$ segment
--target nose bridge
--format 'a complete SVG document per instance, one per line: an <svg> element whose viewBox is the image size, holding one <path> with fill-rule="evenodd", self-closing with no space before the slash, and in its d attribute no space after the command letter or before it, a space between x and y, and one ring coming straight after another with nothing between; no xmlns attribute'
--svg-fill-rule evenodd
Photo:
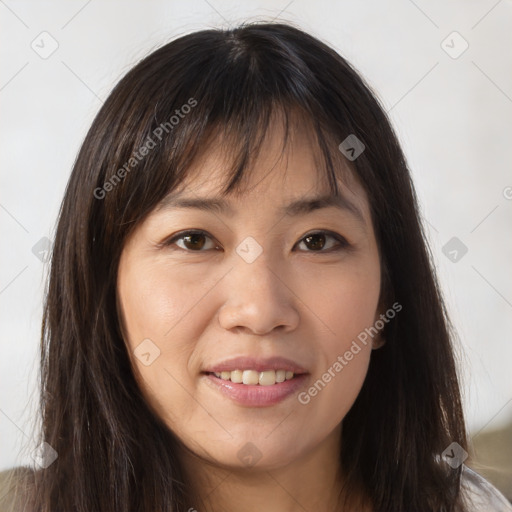
<svg viewBox="0 0 512 512"><path fill-rule="evenodd" d="M244 300L251 298L256 299L264 299L272 302L277 300L281 301L286 298L285 286L283 282L277 277L279 273L279 265L274 257L271 261L271 256L270 252L263 252L253 261L249 263L242 258L236 263L232 273L233 292L232 296L238 296L242 298L246 296Z"/></svg>
<svg viewBox="0 0 512 512"><path fill-rule="evenodd" d="M226 292L224 305L221 312L220 319L224 328L245 327L255 332L262 333L268 332L277 326L295 327L298 321L298 316L293 299L293 294L285 282L283 273L275 259L271 262L271 254L263 252L250 263L241 257L235 263L226 283Z"/></svg>

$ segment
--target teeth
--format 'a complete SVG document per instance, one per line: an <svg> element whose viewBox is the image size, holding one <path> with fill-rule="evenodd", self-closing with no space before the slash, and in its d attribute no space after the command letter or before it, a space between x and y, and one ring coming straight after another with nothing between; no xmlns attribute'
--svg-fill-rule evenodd
<svg viewBox="0 0 512 512"><path fill-rule="evenodd" d="M240 370L234 370L236 371L229 372L222 372L219 376L224 380L230 380L234 383L242 383L243 379L243 372ZM225 377L221 374L224 373Z"/></svg>
<svg viewBox="0 0 512 512"><path fill-rule="evenodd" d="M267 370L269 371L264 371L259 374L258 380L259 385L265 386L274 385L276 381L276 372L273 370Z"/></svg>
<svg viewBox="0 0 512 512"><path fill-rule="evenodd" d="M253 370L237 370L231 371L214 372L215 376L224 380L229 380L234 383L242 383L248 385L255 385L268 386L273 385L276 383L281 383L294 377L294 373L292 371L282 370L268 370L261 372Z"/></svg>

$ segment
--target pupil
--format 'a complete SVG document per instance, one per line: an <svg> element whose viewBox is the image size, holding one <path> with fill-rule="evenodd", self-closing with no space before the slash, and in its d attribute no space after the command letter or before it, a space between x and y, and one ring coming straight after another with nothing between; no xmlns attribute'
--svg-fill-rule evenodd
<svg viewBox="0 0 512 512"><path fill-rule="evenodd" d="M192 245L191 249L201 249L204 245L204 236L201 234L192 234L184 237L185 242L188 247L188 244Z"/></svg>
<svg viewBox="0 0 512 512"><path fill-rule="evenodd" d="M312 242L312 247L309 247L314 250L318 250L323 248L325 244L325 236L321 234L313 234L315 235L310 235L305 238L307 244L308 244Z"/></svg>

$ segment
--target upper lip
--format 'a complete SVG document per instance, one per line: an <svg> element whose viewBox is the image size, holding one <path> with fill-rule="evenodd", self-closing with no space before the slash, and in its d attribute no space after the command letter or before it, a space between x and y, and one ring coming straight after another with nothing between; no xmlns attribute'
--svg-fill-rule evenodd
<svg viewBox="0 0 512 512"><path fill-rule="evenodd" d="M246 356L241 356L210 365L202 371L207 372L215 372L219 373L223 371L246 370L253 370L261 372L267 370L285 370L294 372L296 374L309 373L302 366L289 359L282 357L274 357L266 358Z"/></svg>

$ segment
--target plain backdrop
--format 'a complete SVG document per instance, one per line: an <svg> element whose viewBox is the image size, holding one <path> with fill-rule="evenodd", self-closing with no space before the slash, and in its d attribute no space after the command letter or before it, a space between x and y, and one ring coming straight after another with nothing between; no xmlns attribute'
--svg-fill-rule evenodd
<svg viewBox="0 0 512 512"><path fill-rule="evenodd" d="M31 461L25 447L31 445L37 400L39 339L44 282L47 271L44 252L53 236L58 210L77 151L93 118L116 82L142 57L179 35L209 27L231 27L242 21L279 20L292 22L332 45L361 72L385 106L398 133L413 173L434 258L453 322L460 336L460 370L463 377L465 407L471 433L497 428L512 419L512 282L510 268L512 260L512 129L512 1L483 0L433 1L420 0L364 1L291 0L238 2L225 0L149 1L62 0L53 2L0 0L0 69L1 149L0 228L2 233L0 276L1 336L0 470Z"/></svg>

